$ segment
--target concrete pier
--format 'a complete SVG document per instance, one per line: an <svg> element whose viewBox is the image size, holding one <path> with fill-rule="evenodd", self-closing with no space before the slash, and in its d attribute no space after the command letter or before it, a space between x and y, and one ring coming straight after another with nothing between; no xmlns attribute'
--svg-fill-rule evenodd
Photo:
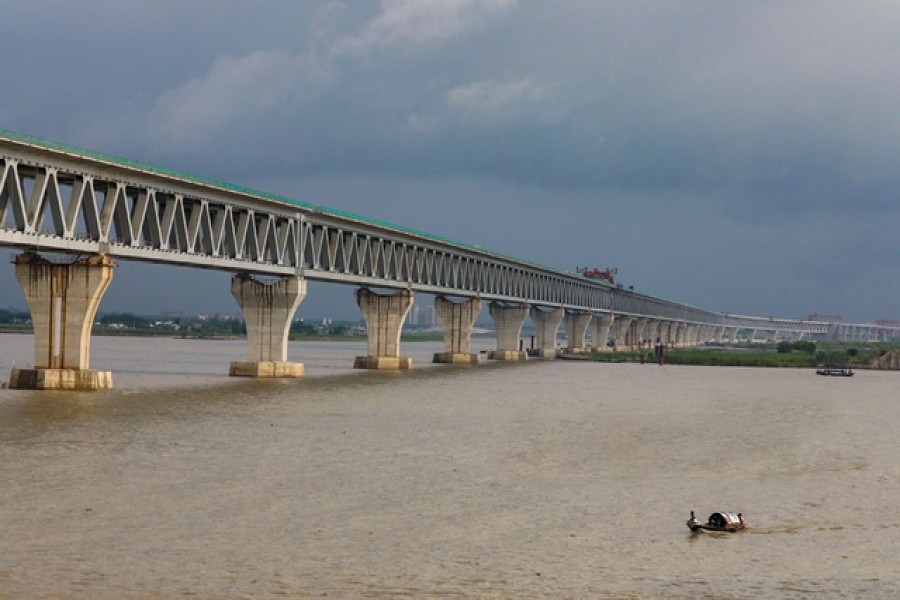
<svg viewBox="0 0 900 600"><path fill-rule="evenodd" d="M493 302L489 306L489 313L494 322L497 339L497 349L489 353L488 358L492 360L519 361L527 360L527 352L520 350L520 342L521 330L530 307L526 304L509 305Z"/></svg>
<svg viewBox="0 0 900 600"><path fill-rule="evenodd" d="M567 351L573 353L580 353L586 351L585 336L587 328L592 319L592 315L588 312L571 312L565 311L565 324L567 336Z"/></svg>
<svg viewBox="0 0 900 600"><path fill-rule="evenodd" d="M700 326L696 324L688 324L686 328L685 337L685 345L688 347L694 347L698 345L699 336L699 332Z"/></svg>
<svg viewBox="0 0 900 600"><path fill-rule="evenodd" d="M412 358L400 356L400 340L403 324L414 302L414 291L406 289L392 294L378 294L366 288L358 288L356 292L356 300L363 314L366 323L368 336L368 356L355 357L354 368L361 369L388 370L404 370L412 368Z"/></svg>
<svg viewBox="0 0 900 600"><path fill-rule="evenodd" d="M271 284L258 281L245 274L239 274L232 278L231 291L241 310L247 330L247 360L231 362L229 376L280 378L302 378L304 374L304 364L287 361L287 348L290 325L296 311L306 294L306 280L300 277L288 277Z"/></svg>
<svg viewBox="0 0 900 600"><path fill-rule="evenodd" d="M433 363L470 364L479 363L479 355L470 352L471 333L482 306L480 299L475 298L458 302L454 302L442 296L437 296L434 302L435 310L444 330L444 351L440 353L434 353Z"/></svg>
<svg viewBox="0 0 900 600"><path fill-rule="evenodd" d="M667 347L671 348L675 347L678 327L678 323L675 321L667 321L665 329L665 337L664 341Z"/></svg>
<svg viewBox="0 0 900 600"><path fill-rule="evenodd" d="M614 316L611 312L600 316L595 315L591 322L593 345L594 352L608 352L612 350L608 345L610 331L614 321Z"/></svg>
<svg viewBox="0 0 900 600"><path fill-rule="evenodd" d="M625 351L628 347L629 339L629 335L633 318L630 316L619 316L614 321L615 332L614 336L615 342L615 349L618 351Z"/></svg>
<svg viewBox="0 0 900 600"><path fill-rule="evenodd" d="M644 348L645 336L645 332L647 325L649 319L642 317L637 319L634 326L633 339L631 343L632 350L638 350Z"/></svg>
<svg viewBox="0 0 900 600"><path fill-rule="evenodd" d="M559 324L564 315L564 308L559 308L548 310L543 310L538 307L532 307L530 311L530 316L535 326L536 332L536 347L531 353L532 356L550 359L555 359L559 355L556 346L556 340Z"/></svg>
<svg viewBox="0 0 900 600"><path fill-rule="evenodd" d="M725 343L732 344L737 343L738 329L737 327L727 327L725 333Z"/></svg>
<svg viewBox="0 0 900 600"><path fill-rule="evenodd" d="M112 279L114 264L107 255L97 255L67 264L55 264L34 253L28 252L15 257L15 273L29 306L34 330L34 368L12 368L10 388L31 389L99 390L112 388L111 372L90 369L90 335L99 304Z"/></svg>
<svg viewBox="0 0 900 600"><path fill-rule="evenodd" d="M713 340L718 344L723 343L725 330L725 326L715 326L713 333Z"/></svg>

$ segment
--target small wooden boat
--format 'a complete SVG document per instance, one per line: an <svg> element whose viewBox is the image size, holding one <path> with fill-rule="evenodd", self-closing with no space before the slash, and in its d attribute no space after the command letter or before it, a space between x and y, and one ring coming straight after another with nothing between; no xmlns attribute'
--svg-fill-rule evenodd
<svg viewBox="0 0 900 600"><path fill-rule="evenodd" d="M850 377L854 375L852 368L823 368L816 371L817 375L829 376L833 376Z"/></svg>
<svg viewBox="0 0 900 600"><path fill-rule="evenodd" d="M692 532L701 531L735 532L744 529L747 525L741 513L723 512L718 512L712 513L706 523L700 523L695 517L692 510L691 517L686 524Z"/></svg>

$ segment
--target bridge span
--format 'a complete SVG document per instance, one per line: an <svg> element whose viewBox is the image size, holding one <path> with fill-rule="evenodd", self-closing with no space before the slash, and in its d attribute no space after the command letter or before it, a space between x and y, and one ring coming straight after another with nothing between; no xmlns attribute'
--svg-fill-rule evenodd
<svg viewBox="0 0 900 600"><path fill-rule="evenodd" d="M293 315L305 296L307 280L351 284L368 329L368 355L356 358L357 368L411 368L411 360L400 355L400 331L417 292L436 295L435 306L444 329L445 351L435 356L435 362L478 362L469 349L472 326L485 301L497 329L497 348L488 357L497 360L524 360L527 356L520 343L521 328L529 316L536 327L536 356L555 357L558 326L564 320L570 351L587 349L587 331L595 349L638 348L659 341L671 346L690 346L711 341L727 342L769 331L772 337L827 335L835 328L828 322L732 315L686 305L385 222L16 133L0 130L0 245L23 250L15 259L15 273L28 301L35 333L34 368L14 370L11 384L18 387L98 389L111 386L111 374L89 368L90 332L99 303L112 278L114 260L131 260L223 270L233 273L231 289L247 323L248 359L231 364L230 373L237 376L303 377L303 364L287 361L287 335ZM864 334L878 340L898 336L897 328L864 325Z"/></svg>

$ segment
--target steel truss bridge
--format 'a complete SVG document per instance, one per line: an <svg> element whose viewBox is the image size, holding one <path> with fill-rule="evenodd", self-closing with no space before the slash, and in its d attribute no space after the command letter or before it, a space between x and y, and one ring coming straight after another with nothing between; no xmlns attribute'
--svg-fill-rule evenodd
<svg viewBox="0 0 900 600"><path fill-rule="evenodd" d="M522 303L578 311L733 328L827 335L835 326L828 322L734 315L698 308L543 266L407 228L290 199L6 131L0 130L0 245L43 252L90 255L101 253L117 258L271 276L301 276L310 280L398 289L508 303ZM873 326L879 335L897 335L897 329Z"/></svg>

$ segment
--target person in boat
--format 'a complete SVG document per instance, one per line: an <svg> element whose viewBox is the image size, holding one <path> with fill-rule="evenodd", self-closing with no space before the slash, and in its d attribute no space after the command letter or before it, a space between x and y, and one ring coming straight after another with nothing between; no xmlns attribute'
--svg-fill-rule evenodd
<svg viewBox="0 0 900 600"><path fill-rule="evenodd" d="M688 522L688 526L691 527L695 525L699 525L699 523L695 516L695 515L694 510L690 511L690 518Z"/></svg>
<svg viewBox="0 0 900 600"><path fill-rule="evenodd" d="M738 516L739 522L742 528L746 526L746 522L742 515L743 514L739 512L737 516Z"/></svg>

